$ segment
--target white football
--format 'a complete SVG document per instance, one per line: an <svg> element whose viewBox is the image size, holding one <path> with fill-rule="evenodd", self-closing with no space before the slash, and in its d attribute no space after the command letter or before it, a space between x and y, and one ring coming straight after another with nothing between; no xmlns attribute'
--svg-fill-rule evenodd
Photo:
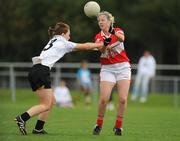
<svg viewBox="0 0 180 141"><path fill-rule="evenodd" d="M100 11L100 7L98 3L94 1L90 1L86 3L84 7L84 11L85 15L89 17L93 17L97 16Z"/></svg>

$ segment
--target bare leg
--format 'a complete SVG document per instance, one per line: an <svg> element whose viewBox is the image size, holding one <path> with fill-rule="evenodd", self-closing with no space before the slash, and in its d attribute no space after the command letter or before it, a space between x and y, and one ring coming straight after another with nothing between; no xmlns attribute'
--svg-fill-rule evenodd
<svg viewBox="0 0 180 141"><path fill-rule="evenodd" d="M52 89L39 89L41 90L37 90L36 92L39 98L40 102L40 104L38 105L36 105L30 108L27 112L32 117L41 113L47 111L51 108L52 101L52 97L53 93L52 94Z"/></svg>
<svg viewBox="0 0 180 141"><path fill-rule="evenodd" d="M100 95L98 109L98 115L95 128L93 130L93 135L99 135L103 124L103 119L105 112L107 103L108 103L110 95L111 95L111 92L115 84L116 83L104 81L101 81L100 84Z"/></svg>
<svg viewBox="0 0 180 141"><path fill-rule="evenodd" d="M121 128L122 126L122 120L124 119L122 119L124 115L125 109L126 111L127 100L129 89L130 84L130 80L121 80L117 82L118 99L117 112L117 118L115 127L117 128Z"/></svg>
<svg viewBox="0 0 180 141"><path fill-rule="evenodd" d="M19 116L16 117L15 120L19 128L20 132L24 135L28 134L27 133L25 127L25 123L29 118L34 116L47 111L50 110L52 102L52 98L53 92L52 94L52 89L40 89L36 91L37 94L39 98L40 102L40 104L38 105L36 105L32 107L27 111ZM43 128L44 122L45 121L40 121L41 128L42 126ZM45 117L41 116L45 119L47 119L48 111L44 116Z"/></svg>
<svg viewBox="0 0 180 141"><path fill-rule="evenodd" d="M106 106L109 100L111 93L112 90L115 84L116 83L111 82L101 81L100 84L100 96L98 108L98 115L100 116L104 116L106 108Z"/></svg>
<svg viewBox="0 0 180 141"><path fill-rule="evenodd" d="M52 97L51 106L49 110L44 112L40 113L38 117L39 120L46 121L48 118L49 112L50 112L52 108L55 103L55 98L53 94Z"/></svg>

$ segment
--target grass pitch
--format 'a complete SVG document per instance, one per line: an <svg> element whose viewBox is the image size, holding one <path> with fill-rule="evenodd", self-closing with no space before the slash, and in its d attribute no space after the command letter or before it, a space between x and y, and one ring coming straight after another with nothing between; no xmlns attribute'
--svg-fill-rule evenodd
<svg viewBox="0 0 180 141"><path fill-rule="evenodd" d="M75 101L75 108L71 109L67 109L55 107L50 114L48 121L45 125L45 129L50 134L44 135L34 135L31 133L34 126L37 118L35 117L28 121L26 126L28 134L27 136L22 136L19 132L17 126L13 120L16 115L21 113L27 110L31 106L38 103L35 93L34 95L30 90L17 90L17 99L15 103L11 102L11 96L9 90L0 89L0 141L66 141L115 141L119 140L124 141L176 141L180 140L180 108L175 108L173 105L173 97L170 95L163 95L151 94L149 98L147 103L143 104L137 103L139 102L133 103L129 100L124 120L124 128L123 136L114 136L112 130L115 121L116 111L107 111L105 116L103 129L102 130L101 135L97 136L92 135L92 130L95 124L97 113L97 104L93 104L89 106L85 106L83 102L83 97L80 93L76 92L72 92L73 98ZM180 104L180 96L179 99Z"/></svg>

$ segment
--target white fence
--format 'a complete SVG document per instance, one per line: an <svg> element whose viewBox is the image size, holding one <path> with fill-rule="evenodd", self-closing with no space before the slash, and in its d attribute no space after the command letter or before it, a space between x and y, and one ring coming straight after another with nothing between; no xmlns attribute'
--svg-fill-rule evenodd
<svg viewBox="0 0 180 141"><path fill-rule="evenodd" d="M165 93L174 94L174 102L176 106L178 104L177 97L179 92L180 94L180 65L162 65L158 64L157 67L157 73L155 78L151 81L150 88L150 92L163 94ZM0 65L0 88L11 88L12 94L12 101L16 101L16 88L29 88L29 85L27 81L27 74L29 69L32 65L32 63L26 63L18 62L14 63L6 62L1 62ZM80 63L57 63L53 69L51 74L53 85L56 86L58 85L60 78L66 79L68 82L68 86L72 89L76 88L76 81L75 83L76 73L77 69L80 67ZM93 90L97 92L98 88L98 83L100 64L98 63L89 63L89 68L90 68L93 75L93 86L94 86ZM135 73L136 75L136 64L132 64L132 81L133 83L134 78ZM174 75L171 74L176 74Z"/></svg>

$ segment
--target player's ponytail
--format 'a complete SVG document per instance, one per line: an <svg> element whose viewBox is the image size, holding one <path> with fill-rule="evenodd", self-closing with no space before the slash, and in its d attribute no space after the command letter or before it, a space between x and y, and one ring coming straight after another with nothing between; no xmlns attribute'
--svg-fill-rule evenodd
<svg viewBox="0 0 180 141"><path fill-rule="evenodd" d="M51 27L53 26L49 27L48 32L49 37L51 38L55 35L62 35L64 33L65 34L69 31L67 30L71 30L70 29L69 25L62 22L60 22L56 23L57 24L53 27Z"/></svg>
<svg viewBox="0 0 180 141"><path fill-rule="evenodd" d="M54 35L54 27L50 26L48 30L48 34L51 39Z"/></svg>

